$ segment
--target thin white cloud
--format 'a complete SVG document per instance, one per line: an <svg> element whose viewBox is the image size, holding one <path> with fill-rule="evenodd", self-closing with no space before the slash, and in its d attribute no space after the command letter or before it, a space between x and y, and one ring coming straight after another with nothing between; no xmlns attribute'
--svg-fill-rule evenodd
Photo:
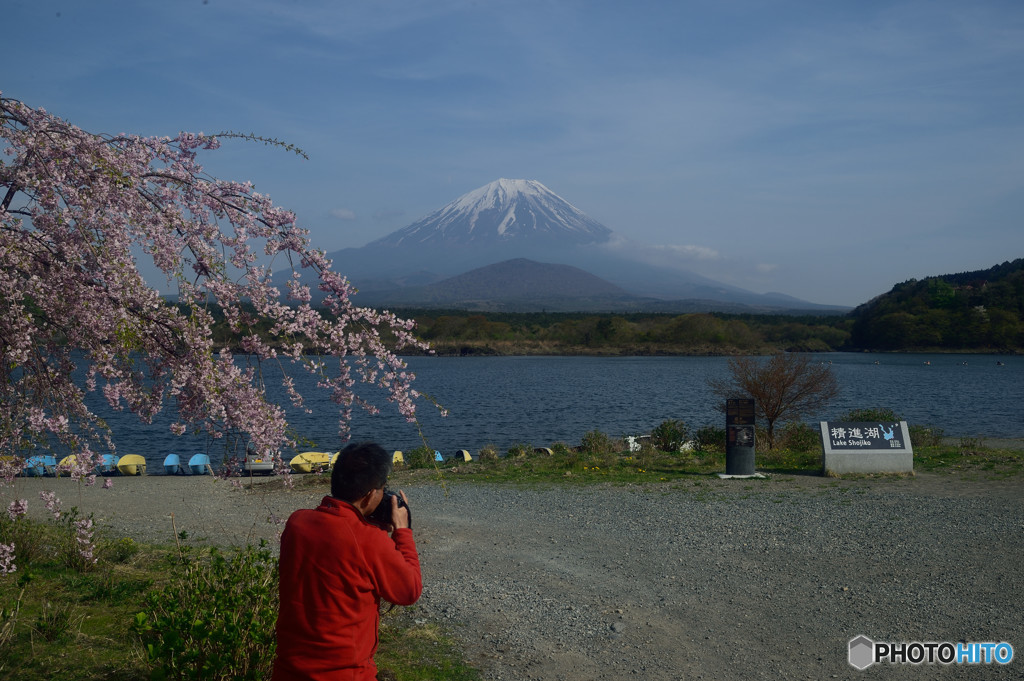
<svg viewBox="0 0 1024 681"><path fill-rule="evenodd" d="M708 247L697 245L672 244L652 245L642 244L615 234L610 241L602 246L606 249L654 265L675 267L682 266L692 263L717 261L722 259L722 255L716 250Z"/></svg>
<svg viewBox="0 0 1024 681"><path fill-rule="evenodd" d="M356 213L350 209L342 208L337 208L329 211L330 216L336 219L344 221L352 221L356 219Z"/></svg>
<svg viewBox="0 0 1024 681"><path fill-rule="evenodd" d="M659 251L675 257L680 257L695 260L708 261L721 259L721 254L714 249L697 245L682 245L671 244L667 245L657 245L652 247L655 251Z"/></svg>
<svg viewBox="0 0 1024 681"><path fill-rule="evenodd" d="M774 271L780 267L776 264L763 263L755 265L756 271L764 274L768 274Z"/></svg>

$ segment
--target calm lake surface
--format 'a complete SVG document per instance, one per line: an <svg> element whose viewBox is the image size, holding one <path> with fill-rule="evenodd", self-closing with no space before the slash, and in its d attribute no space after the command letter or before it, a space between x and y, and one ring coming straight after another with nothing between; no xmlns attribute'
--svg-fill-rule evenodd
<svg viewBox="0 0 1024 681"><path fill-rule="evenodd" d="M708 425L724 426L724 416L713 408L716 402L707 386L707 379L727 375L726 357L485 357L479 358L409 357L409 367L417 376L416 387L450 411L445 419L428 402L420 406L420 426L429 446L449 455L460 448L475 452L490 443L502 451L519 442L543 447L559 441L577 445L586 432L596 429L613 436L647 433L667 418L681 419L693 428ZM840 398L806 421L833 420L854 408L889 407L911 423L938 426L949 436L1024 437L1024 357L985 355L956 355L831 353L815 355L817 361L831 363L840 387ZM151 472L159 472L165 454L205 452L218 462L222 453L222 443L188 435L178 438L169 433L170 417L148 426L129 414L102 412L115 430L118 454L137 453L147 457ZM316 389L302 369L291 372L314 414L289 413L293 428L314 444L307 448L335 452L339 447L336 409ZM415 424L408 423L387 403L378 416L357 412L352 429L353 439L374 439L388 449L410 450L422 443Z"/></svg>

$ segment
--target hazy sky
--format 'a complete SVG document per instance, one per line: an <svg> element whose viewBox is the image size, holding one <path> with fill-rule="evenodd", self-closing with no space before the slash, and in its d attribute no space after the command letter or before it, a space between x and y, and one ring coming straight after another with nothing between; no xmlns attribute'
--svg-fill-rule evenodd
<svg viewBox="0 0 1024 681"><path fill-rule="evenodd" d="M856 305L909 278L985 268L1024 255L1024 2L945 0L897 1L631 0L292 0L7 0L3 11L1 91L94 132L156 134L234 130L278 138L304 148L310 160L264 145L234 141L204 159L213 175L248 180L298 215L318 246L328 251L364 244L408 224L471 190L501 177L536 179L612 230L655 251L669 253L700 274L759 292L778 291L820 303Z"/></svg>

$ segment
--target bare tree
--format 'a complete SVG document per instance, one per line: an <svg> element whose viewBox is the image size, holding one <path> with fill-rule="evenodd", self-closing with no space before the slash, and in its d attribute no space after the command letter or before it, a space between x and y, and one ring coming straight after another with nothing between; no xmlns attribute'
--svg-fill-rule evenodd
<svg viewBox="0 0 1024 681"><path fill-rule="evenodd" d="M729 360L730 377L726 379L712 379L707 382L714 393L722 398L747 397L754 398L756 417L764 419L769 449L775 448L775 423L796 419L829 403L839 394L838 385L831 366L812 361L811 355L801 354L779 353L766 360L753 357L737 357Z"/></svg>

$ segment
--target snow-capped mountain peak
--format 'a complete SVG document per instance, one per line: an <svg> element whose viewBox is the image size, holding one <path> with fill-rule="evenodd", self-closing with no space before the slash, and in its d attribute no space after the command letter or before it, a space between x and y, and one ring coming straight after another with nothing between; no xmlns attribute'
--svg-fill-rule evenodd
<svg viewBox="0 0 1024 681"><path fill-rule="evenodd" d="M609 239L611 231L535 180L499 179L463 195L442 208L414 223L377 241L375 245L385 246L483 244L538 242L565 244L601 243Z"/></svg>

